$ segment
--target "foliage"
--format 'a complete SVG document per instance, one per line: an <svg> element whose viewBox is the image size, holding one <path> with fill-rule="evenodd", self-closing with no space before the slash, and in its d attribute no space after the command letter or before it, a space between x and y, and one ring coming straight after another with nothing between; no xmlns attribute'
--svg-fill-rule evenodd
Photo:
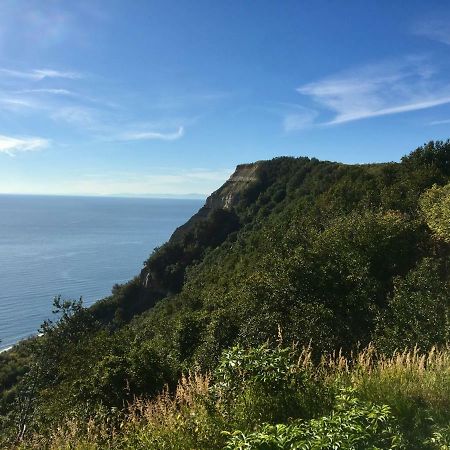
<svg viewBox="0 0 450 450"><path fill-rule="evenodd" d="M86 424L91 420L108 429L125 418L128 405L138 398L150 403L167 384L167 397L173 416L162 429L152 418L152 433L161 433L160 442L169 442L169 423L177 423L176 414L182 414L184 430L173 444L175 448L184 438L194 449L225 442L218 431L241 430L246 436L259 429L264 422L274 425L334 416L331 411L336 385L328 382L324 365L320 374L314 369L323 356L340 350L346 358L373 341L380 351L390 355L396 349L419 347L424 353L436 345L446 346L449 336L449 247L446 218L450 172L450 142L437 141L418 148L399 163L349 165L307 158L277 158L252 164L253 180L241 184L229 181L210 198L205 206L147 259L141 273L126 284L113 286L111 296L86 309L79 301L55 301L56 321L44 323L42 337L25 342L0 356L0 434L10 439L50 435L56 422ZM387 368L391 378L376 373L336 371L352 386L356 381L360 401L390 406L409 445L414 434L421 442L432 437L432 432L442 433L449 419L444 410L447 381L435 372L429 372L443 384L440 391L429 377L422 390L416 372L400 371L413 384L417 397L409 397L406 381ZM185 405L170 402L181 374L195 371L211 374L213 387L208 395L200 394L203 403ZM297 349L285 350L272 343L281 332L284 341L312 347L309 364L298 364ZM419 407L425 403L435 423L427 423ZM188 414L195 404L200 418L195 424ZM198 425L202 438L192 434ZM143 425L136 415L134 424Z"/></svg>
<svg viewBox="0 0 450 450"><path fill-rule="evenodd" d="M241 389L232 390L236 403L242 404L250 390L263 404L268 391L256 393L253 388L258 381L252 375L252 367L266 365L280 368L280 378L273 373L265 380L274 379L276 384L269 401L278 406L278 415L264 414L256 423L247 415L237 424L235 403L227 401L222 395L224 378L218 375L216 380L208 374L193 373L181 377L176 389L172 393L165 389L155 399L136 398L122 415L99 410L89 418L83 420L75 417L57 421L46 433L35 433L19 444L21 449L87 449L207 449L292 449L389 449L402 448L422 450L445 449L449 442L448 425L450 421L450 349L435 350L425 353L415 351L384 357L370 347L349 358L339 355L324 355L319 363L312 362L310 349L271 347L265 345L258 348L233 350L222 355L221 366L233 366L233 361L239 361L240 370L226 371L225 379L238 384ZM315 411L311 417L286 417L282 410L284 398L276 395L276 391L289 391L292 387L288 372L310 373L294 391L298 398L303 397L309 411ZM325 390L328 403L320 403ZM294 354L298 359L293 367L292 363ZM307 388L310 384L321 389Z"/></svg>
<svg viewBox="0 0 450 450"><path fill-rule="evenodd" d="M422 352L417 348L388 355L378 354L372 346L358 354L353 365L349 366L348 361L342 360L333 364L333 372L338 373L340 380L356 389L361 399L372 402L388 404L398 421L407 444L407 448L424 449L430 448L427 443L432 433L445 428L450 422L450 353L448 347L439 350L434 348L427 352Z"/></svg>
<svg viewBox="0 0 450 450"><path fill-rule="evenodd" d="M234 427L239 428L252 429L265 421L281 420L285 421L289 419L311 417L327 408L329 401L326 397L327 391L322 383L314 377L311 368L310 354L308 350L300 352L295 348L283 348L279 346L272 348L266 344L259 347L246 349L239 346L224 351L214 374L214 383L213 391L220 400L223 414Z"/></svg>
<svg viewBox="0 0 450 450"><path fill-rule="evenodd" d="M441 187L435 184L429 189L423 193L420 199L420 206L428 226L435 233L437 237L447 242L450 242L450 184Z"/></svg>
<svg viewBox="0 0 450 450"><path fill-rule="evenodd" d="M395 277L394 282L394 289L388 301L388 307L380 316L380 320L378 328L379 333L376 338L379 348L392 353L397 347L401 349L412 348L417 344L424 348L430 348L435 345L442 345L450 341L450 305L448 272L447 268L449 263L448 259L424 258L417 267L412 270L404 277Z"/></svg>
<svg viewBox="0 0 450 450"><path fill-rule="evenodd" d="M357 450L380 449L404 449L402 436L388 406L362 402L355 397L352 390L342 391L337 397L335 408L331 415L303 422L289 424L265 425L259 431L247 434L237 431L233 432L225 448L230 450L257 449L265 450L288 449L316 449L331 450L336 449Z"/></svg>

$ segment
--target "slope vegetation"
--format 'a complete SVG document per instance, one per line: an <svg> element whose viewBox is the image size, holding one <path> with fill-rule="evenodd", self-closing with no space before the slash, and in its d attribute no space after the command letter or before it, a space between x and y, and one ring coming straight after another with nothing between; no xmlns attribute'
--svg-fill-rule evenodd
<svg viewBox="0 0 450 450"><path fill-rule="evenodd" d="M174 393L181 374L193 371L203 375L220 367L224 351L237 345L242 349L276 348L281 337L286 342L309 347L312 364L320 366L323 356L340 350L351 364L353 351L374 344L378 355L392 355L395 350L419 348L426 353L434 346L446 346L450 331L449 264L450 142L430 142L404 157L400 163L349 165L306 158L280 158L239 166L228 182L209 197L204 207L184 225L177 229L169 241L151 254L141 273L127 284L113 287L112 295L86 310L79 302L56 299L57 321L43 324L43 337L23 343L1 357L0 377L2 425L9 439L48 435L56 424L74 418L84 423L96 416L119 417L136 397L152 399L165 388ZM292 418L312 419L333 413L332 402L339 411L340 397L332 396L308 403L308 407L286 417L275 414L272 419L258 420L246 429L250 431L264 422L286 424ZM302 437L324 423L295 424L292 433ZM292 447L244 447L238 435L230 438L230 448L288 448ZM387 430L385 440L394 446L398 423ZM373 406L357 403L367 413ZM220 382L219 374L211 383ZM314 402L323 404L314 410Z"/></svg>

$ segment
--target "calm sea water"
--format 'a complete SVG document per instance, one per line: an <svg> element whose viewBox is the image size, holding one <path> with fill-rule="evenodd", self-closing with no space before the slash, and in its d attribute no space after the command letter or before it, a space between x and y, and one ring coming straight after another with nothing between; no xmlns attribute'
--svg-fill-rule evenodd
<svg viewBox="0 0 450 450"><path fill-rule="evenodd" d="M113 284L125 282L140 272L144 261L155 247L166 241L177 226L183 223L200 208L203 202L198 200L148 199L0 195L0 349L4 349L21 339L35 333L44 319L50 318L53 297L60 294L65 298L82 298L87 306L96 300L109 295Z"/></svg>

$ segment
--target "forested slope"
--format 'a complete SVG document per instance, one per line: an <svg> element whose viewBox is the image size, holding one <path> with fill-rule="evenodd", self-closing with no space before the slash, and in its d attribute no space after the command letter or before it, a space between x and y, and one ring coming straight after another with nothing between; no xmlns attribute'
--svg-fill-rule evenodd
<svg viewBox="0 0 450 450"><path fill-rule="evenodd" d="M88 309L73 301L57 300L58 321L44 324L42 337L22 344L1 356L0 382L3 435L46 433L54 423L75 417L87 420L94 415L120 411L137 396L154 397L167 383L169 390L174 388L181 373L194 370L204 373L217 368L223 350L238 345L242 348L258 348L267 341L270 348L282 335L283 343L295 342L300 346L311 345L311 360L318 363L322 355L341 350L346 355L373 342L379 353L391 354L395 349L420 347L424 351L448 343L450 330L449 263L450 219L450 146L448 142L429 142L404 157L400 163L349 165L306 158L283 157L241 166L224 186L210 196L204 207L165 244L152 253L138 276L125 285L114 287L112 295Z"/></svg>

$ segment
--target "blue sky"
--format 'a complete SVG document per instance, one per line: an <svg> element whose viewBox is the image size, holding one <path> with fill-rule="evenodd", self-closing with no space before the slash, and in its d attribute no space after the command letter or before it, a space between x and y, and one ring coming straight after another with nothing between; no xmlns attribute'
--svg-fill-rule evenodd
<svg viewBox="0 0 450 450"><path fill-rule="evenodd" d="M207 0L61 1L3 0L0 4L0 193L119 195L206 194L220 186L238 164L282 155L307 156L352 163L393 161L430 139L450 138L450 3L446 1L278 1Z"/></svg>

